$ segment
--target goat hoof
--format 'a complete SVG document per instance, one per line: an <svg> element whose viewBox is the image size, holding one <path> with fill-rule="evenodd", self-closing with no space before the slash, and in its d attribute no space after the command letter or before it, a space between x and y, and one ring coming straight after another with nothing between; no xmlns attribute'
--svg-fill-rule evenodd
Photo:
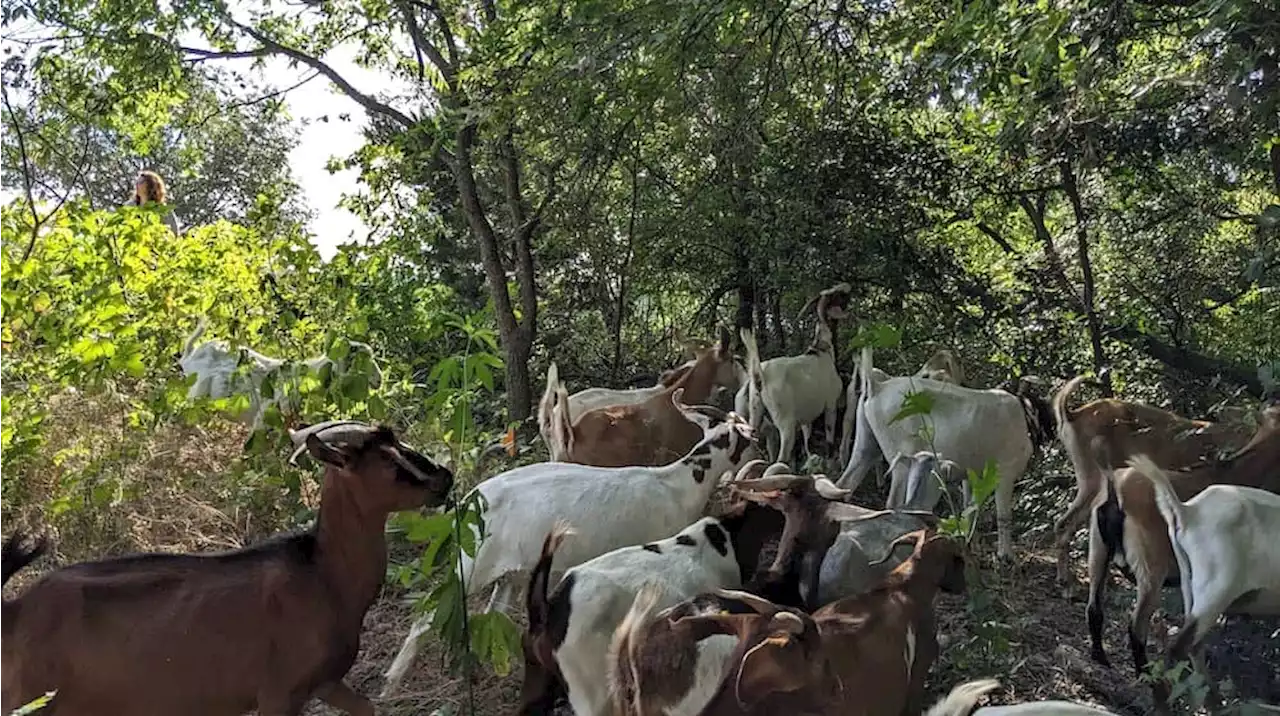
<svg viewBox="0 0 1280 716"><path fill-rule="evenodd" d="M1108 668L1112 668L1109 660L1104 651L1097 649L1091 651L1091 657L1093 661L1102 666Z"/></svg>

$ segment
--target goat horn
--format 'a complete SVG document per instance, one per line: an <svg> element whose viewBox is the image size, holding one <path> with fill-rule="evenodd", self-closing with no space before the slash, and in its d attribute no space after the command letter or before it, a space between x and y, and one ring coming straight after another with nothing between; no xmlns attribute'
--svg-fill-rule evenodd
<svg viewBox="0 0 1280 716"><path fill-rule="evenodd" d="M772 615L778 611L778 607L772 602L750 593L738 590L718 589L715 593L721 597L742 602L758 613Z"/></svg>
<svg viewBox="0 0 1280 716"><path fill-rule="evenodd" d="M868 563L868 566L877 566L889 560L893 555L894 550L900 545L913 541L916 543L912 553L918 552L920 548L928 538L928 529L923 529L903 534L890 543L883 557L873 562Z"/></svg>
<svg viewBox="0 0 1280 716"><path fill-rule="evenodd" d="M819 300L819 296L813 296L805 303L798 313L796 319L797 322L802 321L804 316L813 305Z"/></svg>
<svg viewBox="0 0 1280 716"><path fill-rule="evenodd" d="M289 430L290 438L296 447L289 457L289 465L296 466L298 457L306 450L306 440L313 435L327 443L348 443L364 439L374 431L372 427L364 423L348 420L333 420L316 424L296 431Z"/></svg>
<svg viewBox="0 0 1280 716"><path fill-rule="evenodd" d="M804 630L804 622L802 618L792 612L784 611L779 611L772 616L772 625L776 627L780 627L785 631L791 634L796 635L802 634Z"/></svg>
<svg viewBox="0 0 1280 716"><path fill-rule="evenodd" d="M802 486L812 486L813 480L810 476L787 475L776 475L769 477L763 477L751 480L745 480L734 484L734 489L738 491L755 493L762 492L783 491Z"/></svg>
<svg viewBox="0 0 1280 716"><path fill-rule="evenodd" d="M766 469L764 473L764 477L771 477L776 475L791 474L791 468L786 463L780 462L775 462Z"/></svg>
<svg viewBox="0 0 1280 716"><path fill-rule="evenodd" d="M313 434L317 434L322 431L326 431L336 427L347 426L360 426L367 430L371 429L367 424L351 420L331 420L312 425L296 430L289 430L289 434L292 442L296 445L304 445L308 437Z"/></svg>
<svg viewBox="0 0 1280 716"><path fill-rule="evenodd" d="M819 477L814 480L814 487L820 496L828 500L839 501L843 501L849 498L852 494L852 490L839 488L831 481L825 477Z"/></svg>
<svg viewBox="0 0 1280 716"><path fill-rule="evenodd" d="M736 481L750 480L760 478L757 473L761 472L761 468L765 465L766 461L762 459L754 459L741 467L734 479Z"/></svg>

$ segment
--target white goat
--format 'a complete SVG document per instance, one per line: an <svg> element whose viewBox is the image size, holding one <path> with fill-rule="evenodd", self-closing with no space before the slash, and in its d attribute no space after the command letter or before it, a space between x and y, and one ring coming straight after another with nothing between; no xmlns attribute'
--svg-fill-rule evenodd
<svg viewBox="0 0 1280 716"><path fill-rule="evenodd" d="M892 484L886 503L886 509L905 509L933 511L945 493L958 488L962 495L962 505L967 506L971 500L970 490L966 474L956 463L928 450L922 450L913 455L897 454L890 462L888 472L894 472L901 463L907 466L906 479Z"/></svg>
<svg viewBox="0 0 1280 716"><path fill-rule="evenodd" d="M561 572L614 549L668 537L698 519L724 472L732 472L753 458L754 439L748 425L736 416L706 407L683 405L683 388L673 392L672 403L690 420L703 427L706 435L683 459L662 467L605 468L567 463L540 463L516 468L488 479L473 489L484 497L483 519L486 532L474 559L462 556L462 572L470 595L496 584L487 609L509 605L516 578L527 574L538 561L543 540L560 519L572 523L578 536L555 555L555 572ZM386 675L386 695L404 678L420 647L419 642L432 623L429 614L418 619Z"/></svg>
<svg viewBox="0 0 1280 716"><path fill-rule="evenodd" d="M1184 622L1169 652L1176 659L1191 654L1196 666L1203 671L1203 661L1193 652L1223 613L1269 615L1280 613L1280 532L1280 495L1258 488L1224 484L1210 485L1186 502L1181 501L1163 470L1145 454L1129 459L1130 467L1151 481L1158 509L1165 521L1178 568L1184 608Z"/></svg>
<svg viewBox="0 0 1280 716"><path fill-rule="evenodd" d="M998 688L1000 683L994 679L984 679L965 683L957 686L942 700L929 709L925 716L1116 716L1111 712L1097 707L1066 701L1050 701L1032 702L1003 706L989 706L975 709L978 701L982 696Z"/></svg>
<svg viewBox="0 0 1280 716"><path fill-rule="evenodd" d="M304 360L290 371L284 370L288 361L271 357L245 347L233 348L225 341L211 340L195 345L207 328L207 320L202 317L193 332L185 341L179 364L185 376L195 375L196 379L188 391L187 400L195 400L200 398L223 399L239 393L249 396L250 409L242 418L255 429L261 427L266 410L272 404L286 406L282 397L288 386L277 384L273 398L265 398L262 394L262 386L267 377L273 375L294 380L308 371L320 374L328 365L336 375L345 372L355 353L367 354L370 367L369 387L374 388L380 387L383 375L369 344L351 341L349 355L337 363L324 355ZM238 366L248 363L247 375L237 372Z"/></svg>
<svg viewBox="0 0 1280 716"><path fill-rule="evenodd" d="M759 427L763 421L763 410L767 409L770 417L780 434L778 461L791 463L797 427L803 432L805 455L810 454L811 423L820 416L824 417L828 444L834 442L836 409L841 392L841 380L836 370L830 328L825 322L818 322L815 332L815 340L805 355L780 357L761 363L755 337L749 329L742 329L741 335L747 354L749 380L748 409L752 426Z"/></svg>
<svg viewBox="0 0 1280 716"><path fill-rule="evenodd" d="M963 368L956 356L948 349L940 349L934 353L915 375L915 377L928 379L951 383L957 385L963 385L964 377Z"/></svg>
<svg viewBox="0 0 1280 716"><path fill-rule="evenodd" d="M869 430L865 423L865 417L861 417L856 408L861 390L861 382L856 366L846 387L845 400L846 408L842 424L840 452L840 464L842 468L847 467L853 459L854 435L855 422L859 431ZM936 352L913 377L922 378L961 385L964 377L963 370L958 361L950 351L944 349ZM873 368L873 374L878 381L883 382L891 376L877 368ZM868 449L875 450L874 443L864 442L862 446L864 450ZM868 455L860 455L861 459L867 459ZM872 453L871 460L876 456Z"/></svg>
<svg viewBox="0 0 1280 716"><path fill-rule="evenodd" d="M614 633L628 612L637 594L651 584L660 609L705 592L726 588L737 589L741 584L741 572L729 531L715 518L706 516L667 539L613 550L568 570L553 591L548 594L549 579L537 573L551 569L548 563L569 528L564 524L549 535L529 593L530 619L529 637L536 652L551 654L568 690L569 702L578 716L603 716L609 712L608 680L600 678L601 665L607 662Z"/></svg>
<svg viewBox="0 0 1280 716"><path fill-rule="evenodd" d="M860 370L863 386L857 410L862 411L869 430L858 432L853 453L863 459L852 460L837 483L843 488L855 491L875 463L866 457L874 453L865 442L873 438L883 455L914 455L922 451L935 451L953 461L955 469L982 471L988 460L994 460L1000 479L996 492L999 555L1003 558L1013 558L1011 528L1014 484L1024 473L1035 448L1028 425L1041 419L1042 411L1024 409L1023 400L1003 390L975 390L933 380L910 377L882 378L874 372L871 347L863 348ZM894 422L908 396L917 393L929 393L932 403L927 415L912 414ZM908 495L905 488L910 472L909 466L900 462L894 467L891 494ZM1041 426L1036 434L1052 434Z"/></svg>

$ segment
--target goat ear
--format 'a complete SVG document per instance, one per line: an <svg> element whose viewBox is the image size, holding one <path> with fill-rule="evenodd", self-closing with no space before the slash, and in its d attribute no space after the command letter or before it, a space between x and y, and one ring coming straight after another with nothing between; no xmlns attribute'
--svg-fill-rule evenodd
<svg viewBox="0 0 1280 716"><path fill-rule="evenodd" d="M346 468L350 465L349 455L342 450L335 448L312 434L307 437L305 444L310 455L318 461L341 468Z"/></svg>
<svg viewBox="0 0 1280 716"><path fill-rule="evenodd" d="M757 618L755 614L736 614L723 613L719 614L703 614L678 618L670 621L672 628L683 632L687 637L696 642L714 635L726 635L739 637L744 634L751 622Z"/></svg>
<svg viewBox="0 0 1280 716"><path fill-rule="evenodd" d="M793 691L803 685L789 667L788 661L796 661L785 652L798 649L794 635L786 632L780 633L775 632L747 651L739 665L735 681L735 696L740 708L749 708L773 693Z"/></svg>

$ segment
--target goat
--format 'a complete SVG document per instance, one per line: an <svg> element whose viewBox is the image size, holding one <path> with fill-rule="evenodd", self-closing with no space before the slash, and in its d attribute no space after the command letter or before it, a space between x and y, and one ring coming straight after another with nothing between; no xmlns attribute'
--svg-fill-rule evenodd
<svg viewBox="0 0 1280 716"><path fill-rule="evenodd" d="M693 367L673 384L641 403L608 407L589 411L574 419L569 412L567 392L557 381L556 396L551 406L550 449L553 460L603 467L654 466L665 465L685 454L702 438L702 432L698 425L685 418L672 404L671 395L681 389L690 403L706 403L717 381L737 380L729 333L722 328L719 344L700 353Z"/></svg>
<svg viewBox="0 0 1280 716"><path fill-rule="evenodd" d="M789 604L799 605L799 591L793 571L772 578L773 570L759 570L766 544L778 540L783 530L783 519L776 510L745 503L722 518L704 517L668 539L614 550L567 570L554 590L549 590L551 564L558 545L569 532L568 524L560 524L547 536L527 593L529 620L526 654L533 654L536 662L526 664L525 713L533 713L552 696L537 687L548 682L548 673L561 676L576 715L604 714L608 707L608 686L599 679L600 664L608 657L611 636L625 616L637 592L648 583L654 584L662 607L719 588L738 588L745 583L756 592L757 570L769 581L791 583L769 589L770 595L786 595ZM752 461L738 475L763 466L763 461Z"/></svg>
<svg viewBox="0 0 1280 716"><path fill-rule="evenodd" d="M859 432L858 443L873 439L883 455L914 455L925 449L948 457L962 473L983 471L987 462L993 460L1000 478L996 494L999 557L1007 560L1013 557L1011 529L1014 484L1022 476L1038 443L1050 427L1043 425L1047 412L1036 408L1034 396L1016 396L1003 390L977 390L931 380L911 377L880 378L874 371L871 347L864 347L860 368L863 386L856 410L862 411L869 430L866 438ZM862 458L850 461L837 485L855 491L874 464L872 449L855 446L854 453ZM927 393L931 400L927 423L921 414L909 414L897 420L909 395ZM900 463L894 467L890 495L907 495L908 466ZM898 506L889 501L886 507Z"/></svg>
<svg viewBox="0 0 1280 716"><path fill-rule="evenodd" d="M1102 488L1103 470L1124 467L1127 459L1138 454L1145 454L1162 468L1181 468L1241 446L1249 437L1249 431L1243 423L1213 423L1187 419L1173 413L1142 404L1107 398L1096 400L1074 409L1068 408L1068 400L1085 380L1085 376L1077 376L1062 386L1052 400L1058 435L1071 461L1076 479L1076 493L1070 506L1054 525L1058 580L1067 583L1070 543L1075 533L1088 517L1088 509ZM1106 453L1111 456L1112 464L1100 465L1090 447L1096 437L1106 441Z"/></svg>
<svg viewBox="0 0 1280 716"><path fill-rule="evenodd" d="M964 383L964 375L963 368L956 356L948 349L940 349L934 353L913 377L922 378L960 385Z"/></svg>
<svg viewBox="0 0 1280 716"><path fill-rule="evenodd" d="M926 712L926 716L1117 716L1111 712L1089 705L1063 701L1049 701L1029 702L1012 705L976 708L978 700L984 695L999 688L999 682L993 678L968 682L954 687L950 693Z"/></svg>
<svg viewBox="0 0 1280 716"><path fill-rule="evenodd" d="M842 423L840 453L840 465L845 468L855 459L853 454L855 427L870 438L870 428L865 419L865 414L856 410L861 389L861 382L855 369L846 387L845 400L846 407ZM963 370L959 362L950 351L944 349L937 352L915 373L914 377L961 385L964 377ZM863 452L858 455L857 459L875 459L879 455L873 440L864 440L859 445ZM882 370L873 368L872 377L880 383L891 377ZM872 451L869 456L867 451Z"/></svg>
<svg viewBox="0 0 1280 716"><path fill-rule="evenodd" d="M470 595L495 584L488 609L508 605L516 577L528 574L538 561L543 537L562 519L571 523L579 536L555 554L556 571L560 572L616 549L670 536L700 517L723 472L734 472L753 457L754 439L748 425L736 416L705 406L685 406L681 388L670 396L674 408L705 431L705 436L684 457L667 466L611 468L552 462L522 466L487 479L472 490L485 499L481 515L485 529L483 540L477 531L478 548L474 559L463 556L461 570ZM385 695L391 692L401 681L420 649L420 641L432 622L429 614L416 621L386 675Z"/></svg>
<svg viewBox="0 0 1280 716"><path fill-rule="evenodd" d="M870 554L880 555L886 546L905 533L923 529L926 520L936 525L932 513L915 511L875 511L844 502L851 494L822 477L775 474L759 479L739 480L732 485L733 491L750 501L769 506L783 514L785 524L769 574L780 575L790 570L800 571L801 605L810 612L820 606L869 588L874 583L868 575L872 571ZM895 562L875 575L880 578L892 568Z"/></svg>
<svg viewBox="0 0 1280 716"><path fill-rule="evenodd" d="M655 386L625 390L606 388L588 388L569 395L564 408L571 423L573 415L580 416L591 410L615 406L630 405L641 403L660 394L680 380L696 363L696 358L660 374ZM553 417L552 412L555 408L560 383L557 364L553 361L548 368L546 388L540 401L538 414L539 428L545 444L552 446L553 435L552 431ZM737 381L745 372L739 368L735 370ZM723 379L723 375L716 378Z"/></svg>
<svg viewBox="0 0 1280 716"><path fill-rule="evenodd" d="M704 593L665 610L652 620L648 617L659 604L660 586L650 585L651 594L643 590L617 631L611 653L612 692L617 714L695 714L708 702L727 665L726 660L737 639L685 630L674 623L681 617L703 613L747 613L740 603ZM755 580L744 589L780 605L799 606L799 595L784 602L774 594L787 594L786 589L800 584L794 577L806 577L807 565L793 554L796 548L805 549L795 534L825 526L824 511L839 516L842 510L857 515L847 522L831 520L832 525L871 525L884 514L841 503L828 503L826 511L805 496L829 495L834 486L824 480L785 475L778 479L742 480L734 484L750 500L767 504L785 515L785 528L772 565L761 564ZM827 543L806 545L818 549L816 561L828 566L822 555ZM779 563L786 565L782 578L771 576ZM765 531L757 525L740 528L743 533ZM648 659L632 648L643 642ZM634 698L637 692L646 694L642 704ZM814 589L807 591L808 603L813 603ZM894 539L880 543L880 553ZM867 584L861 592L875 585Z"/></svg>
<svg viewBox="0 0 1280 716"><path fill-rule="evenodd" d="M1157 507L1167 526L1167 532L1179 572L1185 620L1169 652L1171 661L1179 660L1192 652L1224 612L1236 614L1280 614L1280 550L1275 549L1280 537L1280 495L1259 488L1220 484L1210 485L1184 504L1165 473L1147 456L1130 458L1130 467L1151 481ZM1209 676L1198 653L1193 659L1200 670Z"/></svg>
<svg viewBox="0 0 1280 716"><path fill-rule="evenodd" d="M1100 664L1110 665L1102 645L1103 609L1108 566L1115 558L1137 581L1137 595L1129 623L1129 644L1136 671L1141 675L1147 667L1146 642L1151 616L1166 578L1177 573L1178 567L1168 535L1166 522L1160 514L1152 482L1131 468L1122 468L1104 480L1105 497L1097 503L1091 514L1088 568L1090 591L1086 613L1091 640L1091 657ZM1262 424L1246 446L1223 461L1214 461L1168 473L1168 479L1178 499L1187 500L1213 484L1226 484L1280 491L1280 411L1271 410L1263 414ZM1111 464L1107 439L1098 436L1091 444L1099 464ZM1157 698L1164 695L1157 684Z"/></svg>
<svg viewBox="0 0 1280 716"><path fill-rule="evenodd" d="M742 328L740 334L747 356L748 385L747 406L752 428L758 430L762 427L765 409L781 435L777 461L788 463L792 460L797 426L803 433L805 455L810 454L811 423L821 415L825 422L825 439L829 446L835 442L836 412L841 393L842 382L836 368L831 322L846 317L845 308L851 288L848 284L840 284L822 292L817 299L817 316L814 339L804 355L775 358L762 363L754 335L750 329Z"/></svg>
<svg viewBox="0 0 1280 716"><path fill-rule="evenodd" d="M972 500L966 474L956 463L928 450L922 450L913 455L897 454L890 462L889 471L893 472L901 463L907 466L906 479L893 483L885 505L890 508L903 508L926 511L933 511L940 501L944 492L949 493L957 487L962 494L963 504L967 506Z"/></svg>
<svg viewBox="0 0 1280 716"><path fill-rule="evenodd" d="M185 341L179 364L185 376L195 376L195 380L188 390L188 401L202 398L221 399L237 394L248 394L251 407L245 417L253 430L262 427L266 409L273 403L286 407L287 403L282 397L287 385L277 384L274 397L264 397L262 387L269 375L294 381L307 372L316 374L326 381L329 375L345 373L359 355L366 356L370 370L369 386L375 389L381 386L383 374L370 346L361 342L349 341L348 355L336 362L327 356L312 357L290 367L286 360L270 357L246 347L233 348L222 340L211 340L196 344L207 328L207 319L202 317L193 332ZM247 363L247 373L241 374L238 368Z"/></svg>
<svg viewBox="0 0 1280 716"><path fill-rule="evenodd" d="M737 646L738 638L698 627L698 621L684 621L685 617L720 614L753 614L754 610L739 600L721 593L703 593L654 614L662 590L655 584L647 584L637 595L628 612L614 633L608 658L609 687L614 716L696 716L711 699L729 665L728 658Z"/></svg>
<svg viewBox="0 0 1280 716"><path fill-rule="evenodd" d="M924 695L924 680L938 652L933 601L937 591L961 592L965 589L964 562L958 543L923 530L901 538L916 542L912 557L898 567L874 591L827 605L810 616L783 608L744 592L720 592L751 607L756 614L705 614L681 618L675 623L702 634L724 634L737 637L739 643L728 660L729 665L711 701L699 712L705 716L754 713L865 714L869 716L893 716L920 712ZM642 642L631 646L632 654L647 659L657 659ZM642 689L634 697L643 705L646 696Z"/></svg>
<svg viewBox="0 0 1280 716"><path fill-rule="evenodd" d="M348 422L325 422L290 434L295 444L325 465L320 511L313 530L283 536L237 551L214 554L145 554L70 565L48 574L14 600L4 600L0 666L5 714L46 692L57 690L51 706L59 714L131 713L240 714L254 709L263 714L299 714L313 695L350 714L371 715L373 705L342 681L357 656L362 619L381 589L387 567L385 524L388 513L442 504L453 484L452 474L398 440L391 429ZM6 579L40 553L20 547L20 534L5 542L3 572Z"/></svg>

